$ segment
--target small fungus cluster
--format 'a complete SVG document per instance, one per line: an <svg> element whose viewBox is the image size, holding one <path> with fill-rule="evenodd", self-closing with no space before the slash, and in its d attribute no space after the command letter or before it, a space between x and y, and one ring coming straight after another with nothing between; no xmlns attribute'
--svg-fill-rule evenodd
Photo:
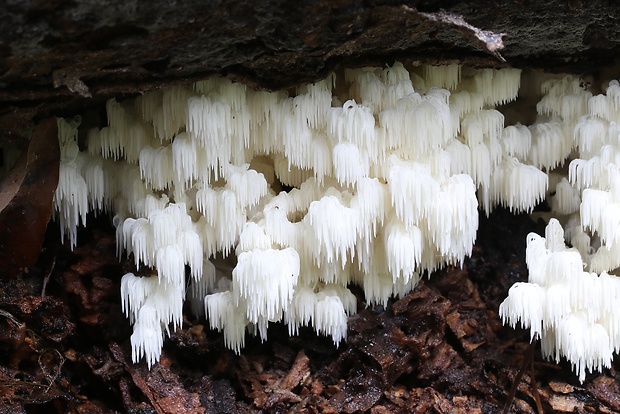
<svg viewBox="0 0 620 414"><path fill-rule="evenodd" d="M612 354L620 351L620 279L616 275L620 266L620 85L617 80L609 82L603 94L594 95L580 86L578 78L567 77L542 83L548 94L537 104L537 112L563 123L567 131L568 142L545 143L544 150L567 154L568 168L550 172L550 180L555 183L555 193L550 199L551 215L544 237L532 233L527 236L526 260L529 272L529 283L517 283L510 289L508 298L500 305L500 316L513 327L518 323L525 328L529 328L532 336L540 335L543 355L558 361L563 357L570 361L581 382L585 380L586 370L590 372L611 366Z"/></svg>
<svg viewBox="0 0 620 414"><path fill-rule="evenodd" d="M368 304L383 304L412 290L421 277L447 265L460 266L475 244L479 207L488 213L499 204L513 211L529 212L546 197L567 231L563 236L560 222L549 222L553 235L528 237L529 283L515 285L499 312L512 326L519 322L542 336L545 354L572 360L583 379L583 368L601 369L620 345L620 334L613 311L617 279L607 273L620 266L620 213L619 146L620 86L612 81L603 95L594 96L582 87L578 78L524 74L519 69L469 69L458 65L405 67L397 62L393 67L348 70L290 92L255 91L221 77L149 93L121 103L111 99L106 105L108 126L89 130L83 152L77 142L78 119L58 120L61 149L60 179L55 199L57 217L72 246L76 244L76 226L85 224L88 211L112 213L116 231L118 254L132 256L137 268L152 268L152 276L124 275L121 290L123 309L135 328L131 338L134 362L145 357L149 367L159 360L164 337L181 324L183 303L189 301L195 314L206 315L211 327L223 331L225 345L239 353L247 331L266 339L268 322L284 321L293 335L304 325L332 338L336 344L347 337L347 316L356 312L357 300L348 287L353 284L361 286ZM536 120L530 127L517 122L507 126L501 110L537 98ZM565 335L561 325L573 323L607 341L602 349ZM558 299L549 292L562 289L571 293ZM591 308L600 293L609 301ZM518 99L522 76L529 84ZM564 236L573 248L565 247Z"/></svg>

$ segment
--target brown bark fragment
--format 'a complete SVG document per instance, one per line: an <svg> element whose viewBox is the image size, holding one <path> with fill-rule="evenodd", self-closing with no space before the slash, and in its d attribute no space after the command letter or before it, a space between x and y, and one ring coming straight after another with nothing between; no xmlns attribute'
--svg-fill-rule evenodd
<svg viewBox="0 0 620 414"><path fill-rule="evenodd" d="M0 225L3 229L0 233L0 265L3 277L14 277L34 264L41 250L42 241L52 212L52 202L58 182L59 154L56 120L49 118L37 126L28 145L7 176L0 181Z"/></svg>

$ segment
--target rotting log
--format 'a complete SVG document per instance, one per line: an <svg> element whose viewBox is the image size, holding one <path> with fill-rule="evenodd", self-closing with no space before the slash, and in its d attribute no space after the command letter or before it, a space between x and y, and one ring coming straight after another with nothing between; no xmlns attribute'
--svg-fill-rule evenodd
<svg viewBox="0 0 620 414"><path fill-rule="evenodd" d="M317 80L338 67L389 64L395 61L437 63L458 62L480 67L510 66L582 73L612 67L620 39L620 5L612 2L572 0L538 2L526 0L500 0L491 2L319 0L312 1L252 0L224 1L104 1L6 1L0 8L0 132L22 135L31 128L30 120L52 115L66 115L99 105L111 96L128 96L175 83L195 80L217 74L242 81L255 88L279 89ZM505 48L496 50L479 35L498 35Z"/></svg>

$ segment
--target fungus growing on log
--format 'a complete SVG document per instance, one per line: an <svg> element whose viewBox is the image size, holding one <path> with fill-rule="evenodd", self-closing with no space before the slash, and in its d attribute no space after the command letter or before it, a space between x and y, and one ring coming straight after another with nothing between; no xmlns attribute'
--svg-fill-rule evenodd
<svg viewBox="0 0 620 414"><path fill-rule="evenodd" d="M247 330L266 339L268 322L285 321L292 335L308 324L337 343L346 338L346 316L356 312L356 301L348 286L355 284L362 286L368 304L386 304L390 297L403 295L415 287L421 276L448 265L459 266L471 254L477 231L479 206L488 214L500 204L516 212L530 212L545 197L565 227L572 249L565 248L562 224L550 221L550 235L528 237L529 283L515 285L500 310L505 322L524 325L542 336L545 356L570 359L583 381L585 371L607 366L613 351L620 349L620 336L613 305L617 278L609 274L620 265L620 189L617 123L620 119L617 83L611 82L606 95L592 96L575 77L553 77L545 82L515 69L476 70L455 65L449 67L407 66L396 63L393 67L355 69L297 89L295 93L254 91L221 77L151 93L127 101L108 101L108 126L88 132L87 151L79 152L76 141L78 121L58 120L62 157L56 207L61 227L74 246L76 225L85 222L87 210L106 211L114 216L119 254L132 255L137 267L153 268L152 277L123 276L122 289L123 308L135 328L131 339L134 362L144 357L150 366L159 360L164 336L181 322L183 298L188 297L196 314L205 314L212 328L224 330L225 345L239 353ZM526 127L520 118L507 122L502 110L517 99L521 76L530 76L540 87L537 121ZM565 333L574 326L606 342L597 349ZM215 256L228 258L234 265L233 271L213 265ZM591 308L600 295L607 295L598 309Z"/></svg>

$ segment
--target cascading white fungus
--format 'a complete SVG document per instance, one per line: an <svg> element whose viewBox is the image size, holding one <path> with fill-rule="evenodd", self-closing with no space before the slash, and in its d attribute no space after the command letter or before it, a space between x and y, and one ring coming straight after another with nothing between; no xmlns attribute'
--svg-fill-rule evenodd
<svg viewBox="0 0 620 414"><path fill-rule="evenodd" d="M401 278L408 281L415 273L421 263L423 246L422 240L423 236L422 230L414 225L408 227L393 213L384 230L385 255L389 272L395 280Z"/></svg>
<svg viewBox="0 0 620 414"><path fill-rule="evenodd" d="M461 79L461 65L453 64L438 67L429 65L423 65L422 67L423 77L426 83L441 88L445 88L449 90L455 90Z"/></svg>
<svg viewBox="0 0 620 414"><path fill-rule="evenodd" d="M507 126L503 129L501 143L504 154L510 157L515 157L521 161L525 161L531 147L531 131L525 126L519 123Z"/></svg>
<svg viewBox="0 0 620 414"><path fill-rule="evenodd" d="M600 275L584 271L584 260L579 250L565 247L564 231L558 220L552 218L546 228L545 238L532 234L528 236L528 245L526 253L527 264L530 274L529 283L517 283L510 289L508 297L500 306L500 314L504 322L514 326L518 322L525 328L529 328L532 336L541 335L542 354L559 362L560 357L567 357L579 375L579 380L583 382L587 371L599 371L604 367L609 367L613 350L619 348L615 329L610 331L608 321L620 319L620 314L617 309L617 301L620 296L620 279L603 271Z"/></svg>
<svg viewBox="0 0 620 414"><path fill-rule="evenodd" d="M124 276L121 285L123 309L135 327L131 342L134 362L145 357L149 366L159 360L164 336L181 323L183 299L187 295L196 314L206 314L212 328L223 330L225 345L239 353L247 330L266 338L268 322L284 320L293 335L304 325L339 342L346 338L346 317L356 311L356 300L346 285L361 284L368 303L386 305L390 297L404 295L416 285L422 274L449 265L461 265L473 246L478 225L478 204L488 213L497 205L528 212L548 195L553 214L559 214L563 225L551 220L545 237L528 235L526 259L530 280L514 286L499 311L506 323L523 325L540 336L545 357L569 359L583 380L586 372L608 366L612 351L620 349L620 316L615 313L620 283L612 274L620 265L620 126L620 83L613 81L597 96L584 89L578 78L528 73L525 84L540 86L535 124L508 123L497 105L519 105L520 69L470 69L458 65L410 67L398 63L391 67L346 70L342 80L331 74L327 79L286 92L255 91L221 77L146 94L133 100L107 102L108 125L88 132L86 152L80 152L77 143L77 121L58 120L61 149L60 181L54 200L62 231L75 246L77 224L85 224L87 210L113 212L119 254L132 255L137 267L154 268L149 277ZM223 255L233 268L216 268L210 259ZM565 247L564 231L573 248ZM569 162L568 172L557 167Z"/></svg>
<svg viewBox="0 0 620 414"><path fill-rule="evenodd" d="M358 234L359 212L345 205L341 196L337 195L328 195L311 203L304 219L306 226L306 240L313 255L315 262L319 263L321 257L325 257L328 263L346 263L348 257L354 253L354 247Z"/></svg>
<svg viewBox="0 0 620 414"><path fill-rule="evenodd" d="M238 263L232 273L232 291L235 297L244 301L247 309L246 316L250 323L257 323L263 318L269 321L281 320L282 312L287 310L288 306L291 301L300 271L299 256L296 250L292 248L287 248L282 250L269 249L263 250L256 249L251 251L241 252L238 256Z"/></svg>

